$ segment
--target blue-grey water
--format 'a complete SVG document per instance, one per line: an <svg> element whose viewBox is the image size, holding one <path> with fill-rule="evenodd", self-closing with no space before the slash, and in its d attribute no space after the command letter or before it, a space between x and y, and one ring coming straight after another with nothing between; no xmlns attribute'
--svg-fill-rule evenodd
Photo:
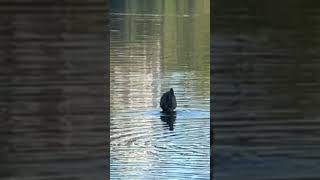
<svg viewBox="0 0 320 180"><path fill-rule="evenodd" d="M111 107L110 140L110 179L210 179L210 57L210 50L209 1L205 0L196 1L156 1L152 2L144 1L113 1L113 7L111 15L110 69L111 85L110 103ZM159 104L161 95L170 89L174 89L178 105L175 115L169 116L162 113Z"/></svg>

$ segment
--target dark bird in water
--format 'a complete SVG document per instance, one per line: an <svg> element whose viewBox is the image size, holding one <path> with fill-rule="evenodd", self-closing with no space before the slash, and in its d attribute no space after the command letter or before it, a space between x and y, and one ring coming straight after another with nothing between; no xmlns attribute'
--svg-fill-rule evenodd
<svg viewBox="0 0 320 180"><path fill-rule="evenodd" d="M173 89L171 88L170 87L170 91L167 92L162 95L160 102L160 106L163 110L163 112L168 113L169 113L173 112L177 105L176 102L176 100Z"/></svg>

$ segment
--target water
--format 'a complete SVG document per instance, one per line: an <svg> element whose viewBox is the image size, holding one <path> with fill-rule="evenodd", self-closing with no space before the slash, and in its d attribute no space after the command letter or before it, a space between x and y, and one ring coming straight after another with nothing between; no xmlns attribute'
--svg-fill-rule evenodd
<svg viewBox="0 0 320 180"><path fill-rule="evenodd" d="M106 87L106 59L108 55L106 49L106 1L101 3L81 0L59 2L35 0L31 1L2 1L0 7L1 11L0 22L0 69L0 176L0 180L67 180L107 179L107 162L106 156L107 106L105 91Z"/></svg>
<svg viewBox="0 0 320 180"><path fill-rule="evenodd" d="M110 56L111 96L110 151L111 161L110 165L111 179L209 179L210 171L210 77L210 59L209 1L199 0L195 1L123 1L119 2L113 1L113 7L111 17L111 43ZM159 102L162 94L172 87L175 92L178 106L175 115L169 116L160 112Z"/></svg>
<svg viewBox="0 0 320 180"><path fill-rule="evenodd" d="M215 140L213 145L214 161L214 175L216 179L281 179L285 180L294 179L320 179L320 172L320 147L319 134L320 130L319 95L319 30L320 4L313 1L287 1L239 1L217 2L213 10L211 43L212 65L212 83L214 87L211 95L214 100L212 109L213 115L212 129L215 133Z"/></svg>

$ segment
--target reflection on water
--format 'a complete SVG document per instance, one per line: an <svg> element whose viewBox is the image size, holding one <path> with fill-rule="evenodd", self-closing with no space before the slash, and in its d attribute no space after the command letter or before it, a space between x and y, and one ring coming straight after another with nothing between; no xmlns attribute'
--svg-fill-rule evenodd
<svg viewBox="0 0 320 180"><path fill-rule="evenodd" d="M212 126L215 130L214 159L215 179L273 179L289 180L294 179L320 179L320 168L319 164L320 152L320 119L319 106L320 102L319 95L319 43L320 5L319 1L294 1L289 0L275 1L264 0L260 1L247 1L231 0L227 2L222 0L217 2L213 12L212 26L213 30L212 39L212 68L214 91L212 90L214 119Z"/></svg>
<svg viewBox="0 0 320 180"><path fill-rule="evenodd" d="M110 73L111 79L111 122L110 126L111 146L111 179L209 179L210 169L210 154L209 85L209 36L209 0L177 1L150 1L124 0L112 2L113 9L111 25ZM162 114L159 105L161 95L170 89L174 88L178 106L175 114L169 115Z"/></svg>
<svg viewBox="0 0 320 180"><path fill-rule="evenodd" d="M160 116L160 118L162 121L167 123L167 127L168 126L170 131L173 131L174 129L174 124L176 120L176 113L172 114L170 114L168 115L164 114Z"/></svg>

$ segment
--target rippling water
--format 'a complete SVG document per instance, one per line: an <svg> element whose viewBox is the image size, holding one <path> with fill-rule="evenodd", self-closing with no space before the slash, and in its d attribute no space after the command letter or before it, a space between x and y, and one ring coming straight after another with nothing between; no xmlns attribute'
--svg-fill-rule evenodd
<svg viewBox="0 0 320 180"><path fill-rule="evenodd" d="M319 134L320 130L319 95L319 69L320 65L319 58L319 44L320 4L315 1L243 1L217 1L213 11L212 28L212 71L214 88L212 92L213 102L213 128L215 132L214 157L214 163L215 169L214 174L216 179L260 179L271 180L280 179L284 180L299 179L320 179L320 149Z"/></svg>
<svg viewBox="0 0 320 180"><path fill-rule="evenodd" d="M35 0L29 1L1 1L0 10L1 14L0 19L0 123L0 180L67 180L107 179L106 151L107 111L107 102L105 90L106 59L107 55L106 31L107 1L88 1L84 0L64 1L51 1Z"/></svg>
<svg viewBox="0 0 320 180"><path fill-rule="evenodd" d="M110 73L111 77L111 122L110 127L111 149L111 179L209 179L210 169L210 121L209 54L209 2L200 0L196 7L186 6L180 10L172 9L172 5L180 7L179 2L158 4L147 3L151 10L147 11L135 7L127 1L122 2L127 7L113 9L111 25ZM161 113L159 103L162 93L167 92L171 86L175 91L178 106L175 115L169 116Z"/></svg>

